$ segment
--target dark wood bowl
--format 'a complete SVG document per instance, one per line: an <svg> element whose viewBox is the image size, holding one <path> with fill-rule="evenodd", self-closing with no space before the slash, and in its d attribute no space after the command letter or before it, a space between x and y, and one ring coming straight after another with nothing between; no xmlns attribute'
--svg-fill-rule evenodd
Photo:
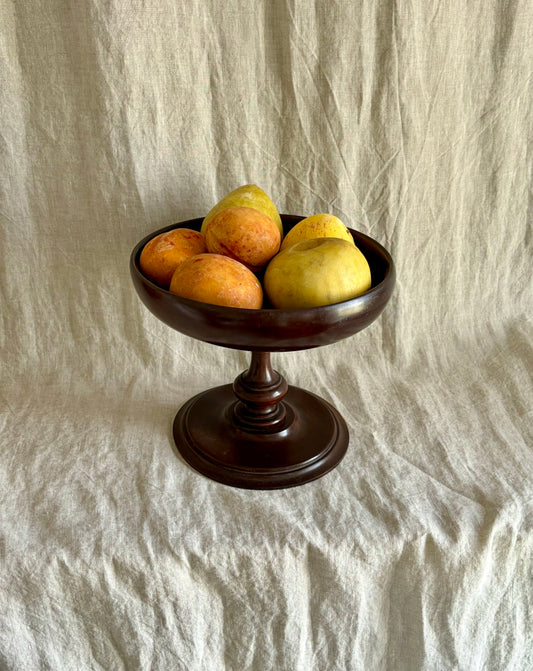
<svg viewBox="0 0 533 671"><path fill-rule="evenodd" d="M283 310L266 307L260 310L239 309L212 305L178 297L155 284L143 275L139 266L139 259L142 249L149 240L159 234L175 228L182 227L200 230L203 219L199 218L164 227L147 236L136 245L131 256L131 273L135 287L142 301L155 316L173 328L189 336L218 346L251 351L286 351L307 349L329 344L350 336L366 327L380 315L391 295L395 281L394 265L389 254L377 241L359 232L350 231L356 244L366 257L371 268L372 288L359 297L339 303L316 308ZM281 215L285 233L305 217L293 215Z"/></svg>
<svg viewBox="0 0 533 671"><path fill-rule="evenodd" d="M330 344L353 335L373 322L385 308L395 286L395 268L390 254L375 239L356 231L350 230L356 244L369 261L373 284L367 292L351 300L315 308L285 310L272 308L266 302L260 311L212 305L178 297L149 280L140 270L139 260L142 249L149 240L159 234L178 227L200 230L203 218L197 218L163 227L143 238L133 249L130 259L130 271L135 288L144 305L158 318L183 334L215 345L253 352L250 368L236 378L235 382L203 392L191 399L180 409L174 421L174 438L178 451L193 468L213 479L234 486L259 489L270 489L299 485L324 475L340 462L348 447L348 430L344 420L335 408L310 392L288 385L282 376L271 368L269 352L302 350ZM281 215L285 234L304 217L295 215Z"/></svg>

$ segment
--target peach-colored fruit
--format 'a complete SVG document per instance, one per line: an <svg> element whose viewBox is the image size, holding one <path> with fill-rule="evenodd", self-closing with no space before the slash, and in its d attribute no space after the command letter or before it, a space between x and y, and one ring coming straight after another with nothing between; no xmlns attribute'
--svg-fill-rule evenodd
<svg viewBox="0 0 533 671"><path fill-rule="evenodd" d="M140 260L140 267L143 273L151 280L163 288L168 289L173 274L176 269L185 259L198 254L206 252L205 238L203 234L195 230L184 228L177 228L154 237L146 244L141 253Z"/></svg>
<svg viewBox="0 0 533 671"><path fill-rule="evenodd" d="M239 262L227 256L211 253L202 253L186 260L175 270L170 285L170 292L182 297L206 303L238 308L255 309L261 308L263 300L263 293L261 285L257 278L249 269Z"/></svg>
<svg viewBox="0 0 533 671"><path fill-rule="evenodd" d="M275 222L267 215L253 208L239 206L226 208L215 215L208 224L205 231L206 244L208 252L225 255L239 261L255 272L265 265L279 250L281 239L279 230Z"/></svg>
<svg viewBox="0 0 533 671"><path fill-rule="evenodd" d="M222 210L231 207L238 206L251 207L260 211L272 218L278 227L281 236L283 236L283 225L278 210L266 192L254 184L246 184L235 189L222 198L207 214L202 224L201 232L205 234L207 225L216 214Z"/></svg>

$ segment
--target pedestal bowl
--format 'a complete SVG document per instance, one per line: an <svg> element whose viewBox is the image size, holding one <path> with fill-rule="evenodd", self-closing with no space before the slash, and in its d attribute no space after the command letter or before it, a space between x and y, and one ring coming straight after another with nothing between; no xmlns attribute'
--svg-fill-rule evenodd
<svg viewBox="0 0 533 671"><path fill-rule="evenodd" d="M367 292L351 300L321 307L285 310L265 306L259 310L240 309L207 304L179 297L153 283L141 272L139 260L142 249L149 240L159 234L178 227L200 230L203 219L197 218L171 225L150 233L135 246L130 256L130 271L134 286L144 305L159 319L177 331L213 345L252 352L249 368L236 377L235 382L209 389L191 398L179 410L173 422L173 435L176 448L185 461L198 472L223 484L252 489L274 489L300 485L321 477L337 466L347 451L349 439L346 421L332 405L312 392L288 384L282 375L271 367L270 352L297 351L323 346L354 335L374 321L384 309L392 293L395 282L394 262L387 250L371 237L350 229L355 242L368 260L372 276L372 286ZM295 215L281 215L285 234L304 217Z"/></svg>

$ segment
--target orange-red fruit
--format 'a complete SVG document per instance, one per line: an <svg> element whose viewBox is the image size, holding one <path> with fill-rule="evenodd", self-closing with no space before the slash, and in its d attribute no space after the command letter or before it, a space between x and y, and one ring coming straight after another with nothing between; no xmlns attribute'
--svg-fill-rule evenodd
<svg viewBox="0 0 533 671"><path fill-rule="evenodd" d="M197 254L206 252L205 238L203 234L195 230L184 228L177 228L154 237L146 244L141 253L140 260L140 267L143 273L151 280L163 288L168 289L173 274L177 267L186 259Z"/></svg>
<svg viewBox="0 0 533 671"><path fill-rule="evenodd" d="M205 231L206 243L208 252L224 255L239 261L255 272L265 265L279 250L281 239L280 231L274 220L267 215L255 209L247 207L230 207L222 210L214 216L208 224Z"/></svg>
<svg viewBox="0 0 533 671"><path fill-rule="evenodd" d="M211 253L202 253L186 260L175 270L170 285L170 292L182 297L210 304L249 309L261 309L263 300L263 291L260 283L252 271L239 262L227 256Z"/></svg>

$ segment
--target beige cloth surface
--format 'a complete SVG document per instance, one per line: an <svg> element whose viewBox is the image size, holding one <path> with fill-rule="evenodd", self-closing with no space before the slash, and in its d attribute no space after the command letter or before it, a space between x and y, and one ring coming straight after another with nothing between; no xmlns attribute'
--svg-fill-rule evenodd
<svg viewBox="0 0 533 671"><path fill-rule="evenodd" d="M8 670L341 670L515 671L533 668L533 609L531 271L531 123L532 9L529 1L411 2L176 1L39 2L5 0L1 5L0 341L1 345L0 436L0 668ZM347 419L351 442L346 457L332 473L303 487L271 492L232 489L197 475L172 452L171 422L177 410L192 394L233 380L248 364L247 354L194 341L166 327L142 307L127 271L130 251L141 237L162 226L206 213L227 191L251 181L266 189L282 213L333 212L350 226L373 236L393 253L399 275L395 293L381 318L358 335L322 349L273 355L273 364L290 382L330 399Z"/></svg>

